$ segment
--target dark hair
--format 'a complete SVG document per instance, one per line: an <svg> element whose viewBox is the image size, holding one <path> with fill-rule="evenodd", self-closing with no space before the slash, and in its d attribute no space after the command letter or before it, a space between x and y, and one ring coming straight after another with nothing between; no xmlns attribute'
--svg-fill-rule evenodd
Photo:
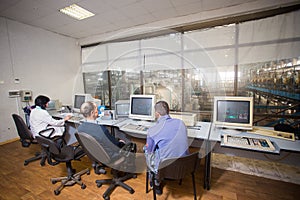
<svg viewBox="0 0 300 200"><path fill-rule="evenodd" d="M155 108L154 106L156 112L157 112L162 116L169 114L169 107L167 102L163 101L159 101L155 104Z"/></svg>
<svg viewBox="0 0 300 200"><path fill-rule="evenodd" d="M51 99L47 97L42 95L38 95L40 96L36 97L35 101L35 105L41 107L42 109L46 109L46 105L50 100Z"/></svg>

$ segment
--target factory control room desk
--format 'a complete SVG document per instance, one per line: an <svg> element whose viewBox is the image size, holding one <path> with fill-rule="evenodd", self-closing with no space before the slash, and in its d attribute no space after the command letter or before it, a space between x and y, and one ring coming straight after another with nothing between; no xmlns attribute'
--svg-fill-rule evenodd
<svg viewBox="0 0 300 200"><path fill-rule="evenodd" d="M156 123L154 122L150 122L140 121L129 119L122 119L120 122L116 121L115 123L105 122L109 120L100 120L99 123L103 125L111 125L115 127L119 128L119 130L123 131L134 137L146 139L147 135L147 133L145 130L143 133L138 131L129 131L125 129L123 129L124 125L129 124L137 124L149 127L153 126ZM193 127L188 127L187 130L188 137L191 139L208 139L210 127L210 123L206 122L196 122L195 126Z"/></svg>
<svg viewBox="0 0 300 200"><path fill-rule="evenodd" d="M188 127L187 130L188 138L190 146L191 147L199 148L199 152L201 150L206 151L207 142L208 140L211 127L211 123L209 122L196 122L195 126L193 127ZM124 119L114 120L103 120L101 119L97 120L98 124L103 125L109 127L112 133L113 134L114 134L116 130L115 129L119 130L123 132L127 135L132 138L137 138L142 140L145 141L147 136L147 132L142 133L133 131L124 131L123 126L129 123L137 123L143 125L152 126L156 122L149 122L133 120L128 118L122 118ZM66 137L72 138L68 141L73 141L75 137L74 138L74 133L75 133L77 128L76 128L82 121L71 119L66 122L67 131L69 135L69 136ZM58 119L63 117L61 114L57 113L50 113L53 117ZM205 163L207 163L207 156L206 154L202 154L203 158L205 159Z"/></svg>
<svg viewBox="0 0 300 200"><path fill-rule="evenodd" d="M204 159L204 189L209 190L211 186L210 182L211 178L211 153L220 153L228 155L236 156L255 159L271 161L278 162L300 166L300 140L291 141L249 133L235 130L227 129L216 128L209 122L197 122L195 127L188 127L188 134L189 142L191 147L201 148L201 150L204 150L204 155L202 155ZM257 137L268 138L275 143L279 151L275 153L268 153L259 151L255 151L237 148L233 148L221 146L221 134L229 134L234 135L239 135L251 137ZM154 122L150 122L138 121L126 118L116 120L103 120L101 119L97 120L99 124L109 127L114 135L114 131L119 130L123 132L130 137L145 140L147 136L146 132L142 133L133 131L124 131L122 128L125 124L130 123L139 123L143 125L147 124L149 126L154 124ZM76 127L83 121L73 120L71 119L65 124L69 133L71 131L70 141L73 141L75 137L72 136L73 132L76 132ZM62 118L62 116L58 113L52 115L53 117L58 118Z"/></svg>
<svg viewBox="0 0 300 200"><path fill-rule="evenodd" d="M263 160L283 163L291 165L300 166L300 140L293 141L271 137L255 134L248 133L245 131L241 131L229 129L216 128L214 125L212 125L208 141L206 144L206 150L207 158L205 164L205 173L204 188L208 190L210 189L211 167L211 153L220 153L232 156L236 156L253 159ZM221 135L227 134L240 136L262 138L268 138L272 142L273 142L277 152L271 153L260 151L250 150L239 148L225 147L221 145Z"/></svg>
<svg viewBox="0 0 300 200"><path fill-rule="evenodd" d="M97 120L98 124L106 126L111 127L113 132L113 128L117 128L121 131L122 131L131 136L139 138L146 139L147 134L146 130L145 132L129 131L125 131L122 127L127 124L131 123L134 124L139 124L144 126L149 127L153 126L155 122L151 122L138 120L134 120L129 118L122 118L117 120L105 119L98 118ZM191 139L200 139L204 140L208 139L209 134L210 126L211 123L207 122L196 122L195 126L191 127L188 127L188 137ZM84 121L83 117L81 115L81 120L75 119L71 119L67 121L67 125L75 124L75 126L77 126ZM63 115L57 112L49 112L54 118L58 119L62 119ZM78 118L80 116L78 115L74 117Z"/></svg>

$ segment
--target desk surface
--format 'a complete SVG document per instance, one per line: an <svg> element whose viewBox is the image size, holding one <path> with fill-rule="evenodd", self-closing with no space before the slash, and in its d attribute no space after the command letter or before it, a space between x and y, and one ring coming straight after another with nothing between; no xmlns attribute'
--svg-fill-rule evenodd
<svg viewBox="0 0 300 200"><path fill-rule="evenodd" d="M98 118L97 121L99 124L107 126L111 126L118 127L121 131L123 126L127 124L130 123L141 125L143 125L149 127L153 126L156 122L143 121L135 120L127 118L122 118L117 120L105 119ZM187 128L188 136L190 138L194 138L208 140L211 124L210 122L196 122L195 126ZM64 116L65 115L60 113L52 111L54 112L48 112L54 117L59 118L63 118ZM139 132L133 132L134 135L141 138L145 138L147 134L147 132L143 133ZM76 123L80 123L83 121L78 120L74 120L70 119L69 122ZM75 113L75 117L79 117L76 115Z"/></svg>
<svg viewBox="0 0 300 200"><path fill-rule="evenodd" d="M249 137L268 138L278 146L282 150L293 151L300 152L300 140L292 141L271 137L263 136L265 135L252 134L245 131L242 131L230 129L224 129L218 128L214 126L209 122L196 122L196 125L193 127L188 127L187 132L188 130L188 137L193 138L207 140L214 142L221 142L221 134L235 134L244 136ZM153 126L155 122L142 121L125 118L117 119L119 120L101 119L97 119L99 124L109 126L113 126L118 128L122 131L122 126L127 125L125 124L131 123L148 126L148 127ZM140 138L145 138L147 133L132 132L133 135ZM62 118L64 116L59 113L53 112L49 113L54 117ZM69 120L70 122L77 123L81 123L81 121Z"/></svg>
<svg viewBox="0 0 300 200"><path fill-rule="evenodd" d="M220 142L221 140L221 135L224 134L235 134L243 136L262 138L268 138L277 145L280 149L280 150L284 150L300 152L300 140L293 141L282 139L272 137L264 136L265 135L252 134L245 131L242 131L230 129L224 129L218 128L212 125L211 130L211 132L209 138L210 141Z"/></svg>
<svg viewBox="0 0 300 200"><path fill-rule="evenodd" d="M187 129L188 133L188 137L192 138L207 139L208 139L211 123L207 122L197 122L195 126L193 127L188 127ZM122 126L126 126L125 125L130 123L147 126L150 127L154 125L155 123L156 122L139 121L126 118L128 119L114 120L99 120L98 122L103 125L111 125L117 127L121 130L122 130ZM146 136L147 133L145 131L144 135Z"/></svg>

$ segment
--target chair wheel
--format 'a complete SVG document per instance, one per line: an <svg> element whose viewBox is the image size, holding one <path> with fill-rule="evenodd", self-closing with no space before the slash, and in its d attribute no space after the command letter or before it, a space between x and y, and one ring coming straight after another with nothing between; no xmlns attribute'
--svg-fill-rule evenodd
<svg viewBox="0 0 300 200"><path fill-rule="evenodd" d="M51 184L56 184L58 182L55 180L50 181L53 183Z"/></svg>
<svg viewBox="0 0 300 200"><path fill-rule="evenodd" d="M131 193L129 194L133 194L135 192L132 188L129 192Z"/></svg>
<svg viewBox="0 0 300 200"><path fill-rule="evenodd" d="M57 195L61 194L60 193L60 191L56 190L54 190L54 194Z"/></svg>
<svg viewBox="0 0 300 200"><path fill-rule="evenodd" d="M105 196L103 195L104 200L110 200L110 197L109 196Z"/></svg>
<svg viewBox="0 0 300 200"><path fill-rule="evenodd" d="M28 161L24 161L24 166L28 165L29 162Z"/></svg>
<svg viewBox="0 0 300 200"><path fill-rule="evenodd" d="M81 186L81 189L85 189L86 187L85 183L84 185L83 183Z"/></svg>
<svg viewBox="0 0 300 200"><path fill-rule="evenodd" d="M87 171L87 175L90 175L90 171Z"/></svg>
<svg viewBox="0 0 300 200"><path fill-rule="evenodd" d="M102 185L102 183L97 183L97 187L100 188Z"/></svg>

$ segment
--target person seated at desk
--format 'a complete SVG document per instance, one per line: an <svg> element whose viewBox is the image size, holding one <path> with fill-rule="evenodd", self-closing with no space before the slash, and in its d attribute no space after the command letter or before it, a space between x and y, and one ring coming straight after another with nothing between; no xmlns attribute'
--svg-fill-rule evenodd
<svg viewBox="0 0 300 200"><path fill-rule="evenodd" d="M65 116L64 119L57 120L52 117L48 112L46 109L50 100L50 98L46 96L42 95L39 95L35 100L35 106L33 106L33 108L30 113L30 117L29 121L31 130L34 138L39 135L40 132L47 129L52 128L54 128L54 132L51 137L61 136L63 135L65 131L65 126L64 128L65 121L69 120L72 116L70 115Z"/></svg>
<svg viewBox="0 0 300 200"><path fill-rule="evenodd" d="M158 152L160 153L155 154L160 156L154 159L154 165L153 168L157 171L160 160L167 158L179 157L184 156L189 154L188 140L187 133L187 129L183 121L179 119L171 118L169 114L169 107L167 102L163 101L159 101L154 105L155 111L155 117L157 118L157 122L153 127L149 128L147 135L146 144L144 148L146 157L151 154ZM157 179L153 185L155 189L157 194L162 194L162 185Z"/></svg>
<svg viewBox="0 0 300 200"><path fill-rule="evenodd" d="M77 128L78 132L84 132L94 137L107 151L110 157L120 156L119 155L119 151L125 144L124 140L120 140L116 139L113 135L112 136L106 127L102 125L98 124L97 117L98 119L98 112L97 105L93 102L86 102L81 105L80 111L81 113L85 118L85 122L81 123Z"/></svg>

